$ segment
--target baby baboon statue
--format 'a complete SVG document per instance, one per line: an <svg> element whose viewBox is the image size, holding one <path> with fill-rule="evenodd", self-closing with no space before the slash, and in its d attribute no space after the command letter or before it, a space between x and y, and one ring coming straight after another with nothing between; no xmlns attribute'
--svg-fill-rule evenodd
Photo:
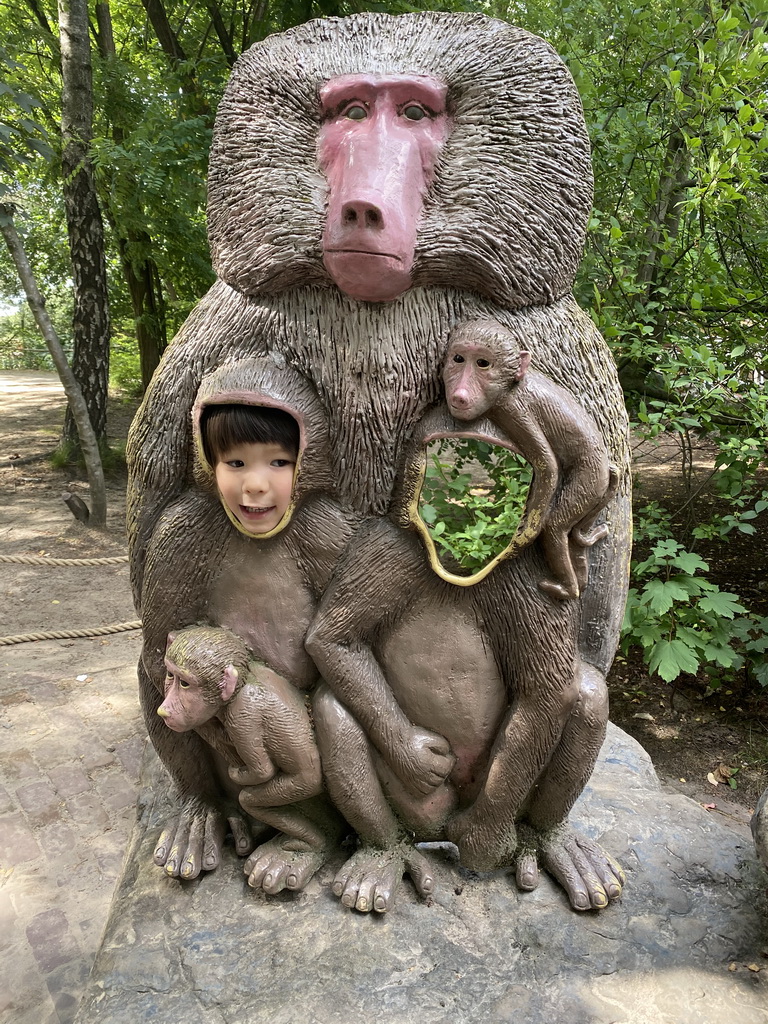
<svg viewBox="0 0 768 1024"><path fill-rule="evenodd" d="M485 416L502 429L517 450L534 469L530 504L545 511L540 537L549 566L555 578L540 581L541 590L557 598L576 598L586 583L587 564L582 551L608 535L607 525L595 526L595 519L615 493L619 471L609 463L607 450L594 423L570 393L530 367L531 353L520 349L514 336L496 321L482 320L458 325L451 333L443 374L448 407L455 419L471 421Z"/></svg>
<svg viewBox="0 0 768 1024"><path fill-rule="evenodd" d="M566 815L592 770L605 719L605 676L616 649L627 582L630 517L627 427L620 386L604 342L571 295L591 208L592 184L588 136L578 95L565 65L543 39L481 15L424 12L395 17L372 13L314 21L261 41L238 59L218 110L210 161L209 234L217 281L189 318L156 372L129 436L129 530L133 587L146 629L140 676L146 726L183 799L179 817L166 823L155 859L169 873L191 877L218 864L227 818L241 853L248 847L222 764L214 772L209 747L196 732L175 734L159 719L166 634L202 620L241 636L254 656L295 685L315 692L315 706L323 710L321 757L333 776L328 793L352 819L356 809L333 793L354 782L357 761L344 745L354 732L357 750L369 751L398 723L396 704L431 747L439 770L427 779L467 862L517 865L518 883L529 889L541 864L562 882L573 907L604 906L620 884L604 853L565 826ZM558 482L547 503L550 530L543 545L530 543L469 588L435 579L417 536L389 515L420 425L441 402L444 355L453 328L477 320L497 321L521 351L535 353L536 371L573 398L569 410L596 458L593 470L581 472L554 416L537 415L557 464ZM233 374L226 402L261 402L251 384L237 384L237 369L255 361L264 369L268 404L296 411L295 392L326 434L323 466L299 445L292 504L274 528L258 536L247 525L270 519L280 501L235 495L222 507L211 466L202 469L192 408L206 382L222 371ZM392 900L368 897L395 884L411 852L377 873L369 856L363 897L351 882L345 900L362 909L386 910ZM388 796L387 766L369 776L385 823L411 816L404 793L423 789L419 769L403 774L401 798ZM336 694L364 694L372 678L354 679L364 671L397 695L374 723L361 705L352 712ZM450 715L430 696L428 658L437 650L452 690ZM358 588L375 602L377 572L385 585L373 620L359 621L355 579L365 569ZM335 674L334 688L319 689L318 667L303 645L319 604L309 650ZM392 828L367 833L363 819L352 821L364 846L394 843ZM548 726L541 745L535 738L537 680ZM471 751L462 750L456 722L475 723ZM341 664L347 636L356 654L345 685ZM284 881L295 872L284 856L273 870ZM549 757L549 776L539 784L532 771ZM536 838L529 843L514 826L524 819ZM516 713L523 687L532 719ZM466 637L469 647L444 642L448 636ZM441 781L446 769L457 807ZM531 370L516 387L534 388Z"/></svg>
<svg viewBox="0 0 768 1024"><path fill-rule="evenodd" d="M316 746L307 708L299 691L282 677L250 658L244 643L227 629L197 625L170 635L166 656L165 697L157 712L169 728L179 733L197 729L228 761L230 778L241 788L238 802L253 818L280 831L289 839L286 848L315 856L313 867L319 867L325 860L327 837L302 807L294 806L321 793L323 787L319 753ZM223 735L205 728L214 718L223 725ZM299 888L299 876L288 877L286 888ZM251 875L254 858L246 862L246 874Z"/></svg>

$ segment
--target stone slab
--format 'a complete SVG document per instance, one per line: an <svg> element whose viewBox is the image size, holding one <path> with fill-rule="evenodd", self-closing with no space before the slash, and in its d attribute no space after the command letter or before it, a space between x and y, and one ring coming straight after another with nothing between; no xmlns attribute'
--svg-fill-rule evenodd
<svg viewBox="0 0 768 1024"><path fill-rule="evenodd" d="M303 893L266 897L247 888L240 862L231 851L218 871L189 884L167 879L151 863L152 848L171 800L163 773L151 752L144 766L140 813L104 937L77 1020L79 1024L135 1024L146 1021L218 1024L350 1024L366 1020L380 1024L502 1024L768 1024L768 906L765 877L746 838L720 824L690 798L662 791L646 752L626 734L611 726L592 781L573 810L572 819L620 860L629 876L623 899L601 912L575 913L549 878L533 894L518 893L506 872L480 876L457 867L448 846L437 851L439 888L427 906L405 885L395 912L380 917L344 911L328 889L337 864L326 866Z"/></svg>

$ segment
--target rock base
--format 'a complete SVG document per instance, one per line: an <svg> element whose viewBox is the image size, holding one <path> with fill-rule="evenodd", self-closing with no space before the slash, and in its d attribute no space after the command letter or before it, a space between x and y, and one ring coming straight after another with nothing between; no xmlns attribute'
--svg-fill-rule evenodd
<svg viewBox="0 0 768 1024"><path fill-rule="evenodd" d="M145 763L139 818L77 1024L137 1024L146 1020L172 1024L460 1024L467 1022L538 1024L768 1024L768 882L747 840L719 823L687 797L662 791L647 755L635 741L611 726L596 770L570 818L618 859L628 874L623 898L602 912L572 912L562 891L546 877L534 893L518 893L508 872L480 875L458 867L447 846L436 850L438 889L428 905L418 900L406 881L394 913L367 916L344 910L330 892L330 883L341 862L327 865L302 893L267 897L247 888L241 862L229 849L220 869L189 884L168 879L151 862L158 831L172 804L165 774L151 751Z"/></svg>

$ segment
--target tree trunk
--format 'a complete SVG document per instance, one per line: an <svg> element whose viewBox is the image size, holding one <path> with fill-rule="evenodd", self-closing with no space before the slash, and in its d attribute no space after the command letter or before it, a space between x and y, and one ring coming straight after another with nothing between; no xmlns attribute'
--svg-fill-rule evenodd
<svg viewBox="0 0 768 1024"><path fill-rule="evenodd" d="M51 355L63 385L78 433L88 476L92 506L88 519L89 525L104 526L106 522L106 490L98 442L90 420L87 406L81 390L73 372L68 363L62 346L48 314L26 254L13 222L13 208L6 205L0 205L0 228L17 269L30 307Z"/></svg>
<svg viewBox="0 0 768 1024"><path fill-rule="evenodd" d="M129 246L131 241L151 245L149 234L131 232L129 238L120 237L119 244L122 268L129 291L134 315L134 322L139 353L143 389L147 388L167 343L162 285L156 265L150 256L135 264L129 256Z"/></svg>
<svg viewBox="0 0 768 1024"><path fill-rule="evenodd" d="M224 23L220 8L216 0L206 0L206 6L208 10L223 52L230 68L234 66L237 56L234 50L231 35Z"/></svg>
<svg viewBox="0 0 768 1024"><path fill-rule="evenodd" d="M678 233L680 221L680 205L685 197L685 184L690 174L690 156L681 129L672 126L663 162L655 202L650 214L645 237L646 256L638 272L638 280L647 287L646 297L649 301L654 298L655 287L659 284L659 261L664 248L664 242L674 240Z"/></svg>
<svg viewBox="0 0 768 1024"><path fill-rule="evenodd" d="M92 117L93 105L87 0L59 0L59 23L62 65L62 160L63 190L74 281L73 355L72 369L82 391L98 442L106 441L110 326L102 219L95 189L89 151L92 135ZM79 447L76 427L70 408L65 419L63 441Z"/></svg>
<svg viewBox="0 0 768 1024"><path fill-rule="evenodd" d="M206 98L202 92L193 71L189 71L189 63L185 52L168 19L162 0L141 0L159 43L174 70L179 74L182 91L189 97L197 114L210 117L210 108Z"/></svg>
<svg viewBox="0 0 768 1024"><path fill-rule="evenodd" d="M120 219L107 205L107 218L117 236L122 269L131 299L144 391L148 385L167 344L164 298L158 268L152 256L152 240L147 231L121 230ZM109 3L103 0L96 5L99 53L104 61L115 60L116 54ZM124 141L124 131L119 127L113 127L113 139L121 146ZM141 254L138 259L131 251L132 246L136 246ZM141 192L136 181L133 191L137 197Z"/></svg>

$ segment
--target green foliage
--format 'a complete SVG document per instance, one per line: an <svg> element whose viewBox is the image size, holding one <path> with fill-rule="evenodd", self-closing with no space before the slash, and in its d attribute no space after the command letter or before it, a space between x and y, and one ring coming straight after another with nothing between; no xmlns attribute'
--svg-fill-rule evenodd
<svg viewBox="0 0 768 1024"><path fill-rule="evenodd" d="M482 442L456 441L444 445L439 452L430 452L419 510L438 548L469 573L477 571L509 544L522 517L531 477L528 464L510 452ZM482 483L472 483L479 478Z"/></svg>
<svg viewBox="0 0 768 1024"><path fill-rule="evenodd" d="M622 631L622 648L625 653L633 646L639 646L649 670L670 683L684 673L695 675L706 666L708 687L714 690L741 669L762 686L768 686L768 619L751 616L737 595L723 590L706 578L710 566L702 558L665 534L671 530L667 515L658 505L650 505L639 519L639 530L654 541L648 558L632 564L632 580L636 585L630 588Z"/></svg>
<svg viewBox="0 0 768 1024"><path fill-rule="evenodd" d="M110 388L125 397L140 397L143 391L143 387L139 355L136 348L135 339L117 330L113 335L110 350Z"/></svg>
<svg viewBox="0 0 768 1024"><path fill-rule="evenodd" d="M768 50L762 21L747 7L642 1L629 11L612 2L590 4L587 12L577 1L565 7L564 29L553 28L581 89L594 146L596 192L585 257L576 291L613 347L634 409L645 392L654 400L639 408L639 421L650 430L740 428L754 422L765 424L765 401L759 371L764 365L764 341L768 324L766 294L768 263L765 181L768 177L765 92L768 81ZM588 30L577 25L580 13L591 23Z"/></svg>
<svg viewBox="0 0 768 1024"><path fill-rule="evenodd" d="M43 104L40 99L21 86L17 79L18 72L23 70L23 65L10 54L5 47L0 47L0 198L11 191L10 182L21 164L30 164L38 155L51 160L53 151L46 128L39 119Z"/></svg>
<svg viewBox="0 0 768 1024"><path fill-rule="evenodd" d="M31 313L23 307L18 312L0 317L0 369L7 370L19 369L48 370L52 369L52 362L48 351L39 333Z"/></svg>
<svg viewBox="0 0 768 1024"><path fill-rule="evenodd" d="M0 317L0 369L6 370L25 369L50 371L54 369L49 352L35 322L33 315L26 302L15 311ZM65 289L49 298L47 309L67 354L71 353L72 313L72 305L71 294Z"/></svg>

